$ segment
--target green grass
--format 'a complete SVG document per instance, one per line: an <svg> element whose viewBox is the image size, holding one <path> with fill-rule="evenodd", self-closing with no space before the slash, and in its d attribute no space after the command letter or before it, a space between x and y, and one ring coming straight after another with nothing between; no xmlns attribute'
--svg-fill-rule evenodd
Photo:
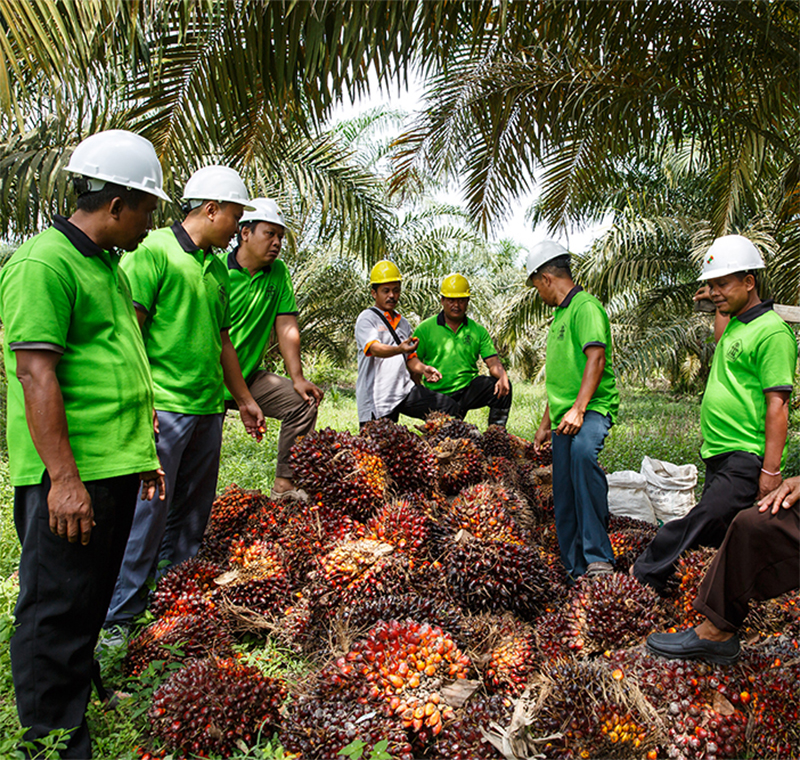
<svg viewBox="0 0 800 760"><path fill-rule="evenodd" d="M699 398L678 398L666 392L622 389L619 417L606 442L600 461L609 472L624 469L639 470L644 455L683 464L691 462L697 465L702 478L702 464L699 457ZM247 436L236 414L230 414L225 422L219 482L220 489L233 482L244 488L269 489L274 478L278 422L269 419L266 434L260 444ZM89 719L95 743L95 756L101 758L135 758L134 749L142 740L145 721L143 710L153 689L163 676L133 685L136 698L124 702L116 712L106 714L96 702L90 706ZM0 632L10 617L16 590L12 575L19 557L19 548L13 525L13 492L9 485L6 459L0 458L0 577L8 579L0 583ZM318 426L358 432L358 422L351 374L324 367L319 380L325 382L327 393L319 411ZM515 399L508 425L511 432L529 440L533 438L545 406L544 386L518 382L514 386ZM301 676L306 664L266 642L247 647L249 658L268 674L282 673L290 681ZM0 736L9 737L19 731L14 703L7 643L0 638ZM281 757L279 746L266 736L261 746L244 756L269 760ZM794 435L789 444L788 460L794 474L800 469L800 446ZM469 412L467 420L485 429L488 414L487 409ZM418 421L401 417L401 423L411 426ZM797 429L798 420L793 416L792 429Z"/></svg>

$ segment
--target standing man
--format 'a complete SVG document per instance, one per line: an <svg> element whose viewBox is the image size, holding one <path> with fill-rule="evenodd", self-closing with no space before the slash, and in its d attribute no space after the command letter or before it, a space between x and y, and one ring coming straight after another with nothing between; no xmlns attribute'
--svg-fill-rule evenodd
<svg viewBox="0 0 800 760"><path fill-rule="evenodd" d="M487 329L467 317L470 295L469 282L461 274L450 274L442 281L440 291L442 310L439 314L424 321L413 332L419 343L417 351L422 362L435 364L442 378L434 382L426 379L427 387L457 402L459 410L456 416L463 418L469 410L486 406L490 408L488 424L506 426L512 402L512 387ZM489 371L489 376L479 376L477 362L479 357L483 359Z"/></svg>
<svg viewBox="0 0 800 760"><path fill-rule="evenodd" d="M15 487L14 522L22 547L19 570L20 591L15 611L16 629L11 641L11 661L18 713L27 741L34 742L56 729L72 729L61 758L90 758L91 744L85 713L90 695L94 649L125 548L140 479L143 497L165 496L153 435L153 390L147 358L133 308L128 280L119 266L116 249L133 250L149 229L158 198L169 200L162 188L162 170L151 142L130 132L115 130L95 134L77 146L66 169L75 174L76 210L69 219L56 216L51 227L19 248L0 272L0 313L5 329L5 360L8 373L8 447L12 483Z"/></svg>
<svg viewBox="0 0 800 760"><path fill-rule="evenodd" d="M121 265L130 279L132 296L152 372L159 429L157 447L167 484L167 506L153 500L138 500L133 526L106 620L106 629L116 625L124 629L146 607L147 581L163 563L175 565L197 554L215 496L224 412L223 384L227 386L238 406L245 428L256 438L264 418L246 386L230 337L229 282L227 267L211 248L225 248L238 230L238 222L249 202L245 186L237 172L225 166L209 166L195 172L186 184L183 199L184 222L151 232L135 251L124 258Z"/></svg>
<svg viewBox="0 0 800 760"><path fill-rule="evenodd" d="M535 451L552 438L553 470L553 492L556 528L562 562L569 578L573 580L585 574L592 576L612 572L614 555L607 532L609 514L607 497L608 487L605 475L597 460L618 411L619 397L612 368L612 345L609 319L599 301L573 282L569 254L560 244L546 240L532 249L527 258L528 286L536 288L544 303L556 308L546 346L546 385L548 402L534 440Z"/></svg>
<svg viewBox="0 0 800 760"><path fill-rule="evenodd" d="M773 311L772 300L762 302L758 295L756 270L766 267L759 252L747 238L736 234L717 238L706 254L700 279L708 282L710 296L721 315L730 317L717 344L701 408L702 457L706 465L705 485L700 501L685 517L665 523L634 564L631 571L639 581L661 592L672 574L675 562L685 550L701 546L719 547L734 516L781 485L781 467L788 426L788 408L797 357L796 339L786 323Z"/></svg>
<svg viewBox="0 0 800 760"><path fill-rule="evenodd" d="M413 382L412 373L425 377L427 382L435 382L442 377L437 369L422 363L415 352L418 341L411 336L411 328L407 320L396 311L401 292L401 273L393 262L382 260L371 269L370 286L375 305L361 312L355 325L355 335L358 348L358 370L356 395L360 427L374 419L387 417L396 422L400 413L422 420L431 411L440 410L457 417L459 408L456 402Z"/></svg>
<svg viewBox="0 0 800 760"><path fill-rule="evenodd" d="M245 212L240 221L237 248L226 256L231 285L231 318L230 337L237 354L249 390L265 416L281 420L275 480L271 493L271 499L292 498L306 500L306 493L295 488L292 470L288 463L290 449L298 437L312 432L315 426L318 406L323 397L323 391L303 377L300 349L300 334L297 318L297 308L291 279L287 266L279 257L286 228L285 220L275 201L267 198L259 198L249 201L255 210ZM260 367L273 327L289 379L267 372ZM229 390L226 394L226 406L232 407L234 403Z"/></svg>

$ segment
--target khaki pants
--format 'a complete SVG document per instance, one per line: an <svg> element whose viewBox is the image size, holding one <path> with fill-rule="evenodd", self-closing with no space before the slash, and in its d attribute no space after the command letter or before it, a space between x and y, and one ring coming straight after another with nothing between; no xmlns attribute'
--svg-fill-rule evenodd
<svg viewBox="0 0 800 760"><path fill-rule="evenodd" d="M305 402L296 392L290 379L261 370L255 373L248 388L266 417L277 419L282 421L279 437L276 470L276 477L293 479L293 472L288 463L290 450L298 436L306 435L314 430L317 416L317 404Z"/></svg>

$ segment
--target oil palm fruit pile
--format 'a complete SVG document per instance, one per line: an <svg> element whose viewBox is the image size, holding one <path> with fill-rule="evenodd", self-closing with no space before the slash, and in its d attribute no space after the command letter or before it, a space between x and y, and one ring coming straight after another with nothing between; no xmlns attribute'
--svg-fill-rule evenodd
<svg viewBox="0 0 800 760"><path fill-rule="evenodd" d="M125 663L127 673L141 674L155 658L183 664L155 694L150 710L152 751L222 757L276 731L288 755L299 760L334 760L345 747L359 741L369 748L385 740L395 760L478 760L507 757L582 758L653 758L796 757L800 754L800 629L797 594L754 605L741 662L729 668L650 657L642 643L650 632L684 627L698 584L714 552L699 550L685 554L664 599L641 585L626 571L654 535L654 527L628 518L612 518L609 527L618 572L568 585L562 569L552 514L550 454L494 425L484 433L466 422L435 413L415 431L384 419L370 423L358 435L326 429L299 439L291 454L296 481L311 496L307 502L274 502L262 493L230 486L217 498L199 556L165 572L150 599L154 621L131 643ZM290 686L265 676L243 652L268 637L304 657L310 671Z"/></svg>

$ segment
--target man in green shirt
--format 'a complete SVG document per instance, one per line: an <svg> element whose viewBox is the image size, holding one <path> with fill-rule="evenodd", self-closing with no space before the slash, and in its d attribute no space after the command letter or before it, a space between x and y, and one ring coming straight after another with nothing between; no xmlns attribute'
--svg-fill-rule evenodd
<svg viewBox="0 0 800 760"><path fill-rule="evenodd" d="M298 437L314 431L318 406L323 397L323 391L303 377L297 309L291 278L287 266L279 257L286 228L285 220L275 201L267 198L258 198L250 201L255 210L247 211L241 218L237 247L226 256L231 285L230 298L231 321L230 335L249 389L265 416L281 420L275 480L271 493L272 499L297 498L305 500L307 494L295 488L292 470L288 462L290 449ZM266 371L260 368L273 327L289 379ZM226 392L226 404L234 404L230 394Z"/></svg>
<svg viewBox="0 0 800 760"><path fill-rule="evenodd" d="M700 501L685 517L665 523L630 570L639 581L662 592L673 572L675 563L684 551L699 546L719 547L736 515L778 487L781 482L781 467L788 426L788 410L797 356L796 340L791 330L773 310L771 300L762 302L758 294L756 272L766 266L757 249L746 237L729 235L717 239L705 255L700 279L708 282L710 295L720 315L729 319L718 341L701 407L702 457L706 465L705 485Z"/></svg>
<svg viewBox="0 0 800 760"><path fill-rule="evenodd" d="M183 199L184 221L152 232L135 251L124 258L121 265L130 279L132 296L152 371L159 428L157 448L167 481L167 506L140 498L105 626L125 628L146 607L148 579L160 568L181 562L197 554L215 496L225 407L223 386L227 386L238 406L244 427L256 438L265 418L246 386L230 337L229 278L225 264L211 248L225 248L238 230L238 222L250 200L239 174L226 166L209 166L195 172L186 184Z"/></svg>
<svg viewBox="0 0 800 760"><path fill-rule="evenodd" d="M27 741L34 742L56 729L71 729L62 758L91 758L91 744L85 713L91 690L94 648L123 555L140 480L143 496L165 498L153 434L153 388L143 343L135 317L127 278L119 266L117 249L133 250L149 229L158 198L168 199L162 188L162 170L153 147L145 138L119 129L94 134L77 146L66 169L76 175L77 208L69 219L56 215L52 226L20 247L0 272L0 313L5 329L5 359L8 376L8 446L11 481L15 487L14 520L22 548L19 569L20 591L15 610L16 629L11 640L11 661L18 713Z"/></svg>
<svg viewBox="0 0 800 760"><path fill-rule="evenodd" d="M533 441L536 452L552 438L553 472L553 493L556 528L562 562L570 582L585 574L591 576L612 572L614 556L608 534L608 485L598 457L618 410L619 398L611 363L612 350L609 320L599 301L573 282L569 254L563 247L552 241L546 241L532 248L527 260L528 286L536 288L543 301L556 309L547 339L546 360L546 383L548 402Z"/></svg>
<svg viewBox="0 0 800 760"><path fill-rule="evenodd" d="M442 312L424 321L414 330L413 337L418 339L417 355L422 364L434 366L442 374L438 382L425 381L425 386L456 401L459 405L461 419L471 409L489 406L488 425L506 426L512 402L512 386L487 330L467 317L470 295L469 282L458 273L445 276L440 289ZM483 359L489 371L489 376L479 375L477 364L479 358Z"/></svg>

